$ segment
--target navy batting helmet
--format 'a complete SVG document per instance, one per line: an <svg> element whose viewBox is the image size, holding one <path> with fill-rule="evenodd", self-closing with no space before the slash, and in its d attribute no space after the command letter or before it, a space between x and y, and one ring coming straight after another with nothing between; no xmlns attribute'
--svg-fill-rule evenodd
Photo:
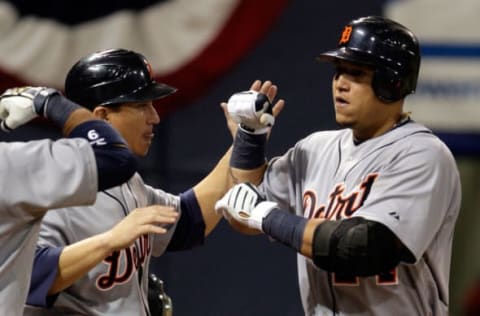
<svg viewBox="0 0 480 316"><path fill-rule="evenodd" d="M354 20L345 26L342 33L336 49L320 54L319 59L328 61L343 60L373 67L375 71L373 76L372 87L377 97L386 102L392 102L402 99L407 95L415 92L420 64L420 51L418 41L414 34L406 27L398 23L383 17L375 16L369 16Z"/></svg>
<svg viewBox="0 0 480 316"><path fill-rule="evenodd" d="M65 81L65 92L67 97L73 101L90 109L100 105L110 105L124 103L149 101L159 99L169 95L175 92L176 88L155 81L152 77L152 71L150 65L144 56L133 51L122 49L109 49L89 55L79 60L69 71Z"/></svg>

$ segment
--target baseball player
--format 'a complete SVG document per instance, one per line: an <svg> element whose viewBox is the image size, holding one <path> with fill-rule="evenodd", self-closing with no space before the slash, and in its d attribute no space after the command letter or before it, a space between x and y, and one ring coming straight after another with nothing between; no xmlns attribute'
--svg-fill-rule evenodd
<svg viewBox="0 0 480 316"><path fill-rule="evenodd" d="M247 182L234 186L216 205L217 210L223 212L230 221L246 229L259 231L298 251L298 278L305 315L448 315L449 297L448 291L452 238L461 200L461 190L458 171L452 153L429 129L415 122L402 110L405 97L415 91L420 63L419 43L413 33L405 27L386 18L370 16L354 20L344 27L336 49L321 54L319 60L332 62L336 71L332 81L332 90L336 121L343 129L313 133L298 142L282 156L274 158L265 166L261 140L252 131L259 130L262 111L248 116L245 107L255 108L256 95L252 95L249 107L245 95L233 95L228 104L229 113L244 125L237 133L230 164L235 168L255 170L261 174L266 169L259 188ZM245 180L238 171L233 170L239 179Z"/></svg>
<svg viewBox="0 0 480 316"><path fill-rule="evenodd" d="M124 184L99 193L95 204L90 207L75 207L57 210L45 217L41 227L25 315L149 315L148 299L148 271L151 255L158 256L168 250L188 249L203 244L205 236L209 234L221 218L214 211L214 203L223 196L232 184L228 171L230 153L227 152L210 174L193 188L177 196L145 184L138 173ZM65 84L66 95L73 100L88 107L99 118L108 122L119 131L137 156L146 156L153 137L153 127L161 121L151 101L173 94L177 89L153 80L150 65L143 55L123 49L113 49L92 54L78 61L68 73ZM145 207L155 204L171 206L181 214L178 221L165 235L136 233L137 220L131 210L140 207ZM110 240L126 239L125 235L132 237L116 247L110 246ZM262 87L264 92L275 95L277 90L270 85Z"/></svg>
<svg viewBox="0 0 480 316"><path fill-rule="evenodd" d="M35 246L42 218L50 208L92 204L95 200L97 192L119 184L131 177L135 170L135 162L123 139L106 123L95 119L92 113L63 97L57 90L41 87L24 87L8 89L0 98L0 108L1 128L5 131L10 131L26 123L39 115L49 119L61 128L68 139L22 142L0 143L2 162L0 167L2 178L0 189L0 315L21 315L27 295Z"/></svg>

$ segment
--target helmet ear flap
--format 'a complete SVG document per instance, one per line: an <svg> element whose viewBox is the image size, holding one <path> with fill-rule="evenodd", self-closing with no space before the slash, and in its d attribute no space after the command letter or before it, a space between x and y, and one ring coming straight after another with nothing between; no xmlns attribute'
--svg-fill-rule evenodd
<svg viewBox="0 0 480 316"><path fill-rule="evenodd" d="M376 69L373 76L372 83L372 87L376 96L381 100L387 103L392 103L401 99L407 94L409 93L405 91L405 85L400 77L397 72L387 68L388 69Z"/></svg>

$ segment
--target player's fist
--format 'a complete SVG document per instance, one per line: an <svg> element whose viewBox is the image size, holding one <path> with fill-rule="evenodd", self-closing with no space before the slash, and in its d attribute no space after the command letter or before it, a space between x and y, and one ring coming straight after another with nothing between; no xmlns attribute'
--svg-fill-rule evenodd
<svg viewBox="0 0 480 316"><path fill-rule="evenodd" d="M46 117L47 106L48 100L52 95L59 94L58 90L52 88L42 87L36 87L27 86L21 87L13 88L6 90L4 94L0 97L3 99L12 98L29 100L36 114L41 115Z"/></svg>
<svg viewBox="0 0 480 316"><path fill-rule="evenodd" d="M34 109L33 104L33 99L30 95L24 96L20 95L22 89L18 88L13 88L5 91L0 97L0 117L2 121L0 125L1 129L7 132L20 126L28 122L38 116Z"/></svg>
<svg viewBox="0 0 480 316"><path fill-rule="evenodd" d="M57 90L43 87L20 87L6 90L0 97L0 117L2 120L0 127L5 131L9 131L18 127L30 121L39 115L45 115L47 101L51 95L59 93Z"/></svg>
<svg viewBox="0 0 480 316"><path fill-rule="evenodd" d="M270 127L274 125L275 119L272 112L273 106L266 95L252 90L250 90L233 94L229 99L227 105L227 111L231 118L245 130L252 133L259 134L267 133Z"/></svg>
<svg viewBox="0 0 480 316"><path fill-rule="evenodd" d="M233 187L227 192L223 198L218 201L215 206L215 211L218 213L222 213L225 218L230 221L232 218L236 221L250 228L262 231L262 224L263 220L274 208L278 207L276 203L268 201L263 197L256 187L249 183L241 183Z"/></svg>

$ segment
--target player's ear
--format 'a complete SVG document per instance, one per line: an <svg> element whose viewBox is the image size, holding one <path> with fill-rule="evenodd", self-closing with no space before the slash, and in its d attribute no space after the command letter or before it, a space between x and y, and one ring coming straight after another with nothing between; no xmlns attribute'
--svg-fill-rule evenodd
<svg viewBox="0 0 480 316"><path fill-rule="evenodd" d="M101 106L98 106L93 109L93 113L95 116L95 117L103 120L108 121L109 108Z"/></svg>

